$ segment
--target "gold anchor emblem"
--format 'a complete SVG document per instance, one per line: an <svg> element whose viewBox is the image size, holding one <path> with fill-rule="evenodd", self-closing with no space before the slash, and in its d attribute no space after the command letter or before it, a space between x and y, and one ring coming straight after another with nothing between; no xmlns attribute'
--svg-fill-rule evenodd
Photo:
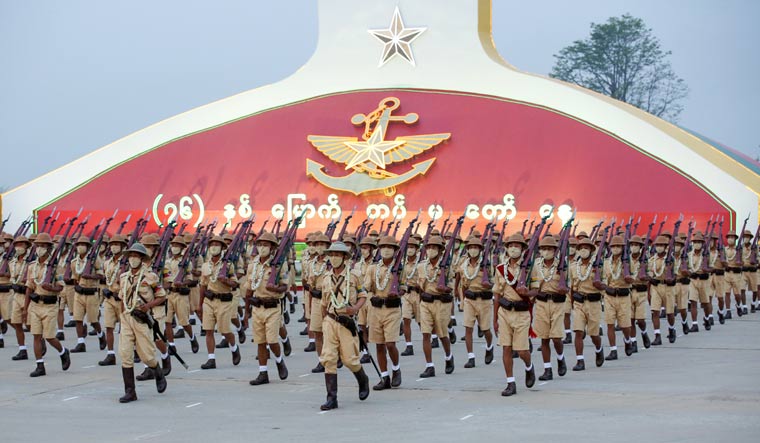
<svg viewBox="0 0 760 443"><path fill-rule="evenodd" d="M340 177L329 176L323 171L324 165L310 159L306 159L306 174L329 188L350 192L356 195L381 190L388 196L395 194L397 186L419 175L425 174L434 162L434 158L412 165L412 169L400 175L386 170L387 165L407 160L418 155L450 138L451 133L445 133L398 137L394 140L385 140L389 122L401 122L412 125L420 118L416 112L394 117L393 112L400 106L400 100L395 97L388 97L381 100L377 108L368 114L355 114L350 121L355 125L364 125L365 129L361 141L356 137L345 137L310 135L306 138L315 148L335 162L345 164L345 170L353 170L350 174Z"/></svg>

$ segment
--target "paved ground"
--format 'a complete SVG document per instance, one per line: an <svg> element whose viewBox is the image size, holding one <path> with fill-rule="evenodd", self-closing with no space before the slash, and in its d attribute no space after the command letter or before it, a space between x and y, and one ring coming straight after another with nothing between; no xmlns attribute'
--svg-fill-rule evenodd
<svg viewBox="0 0 760 443"><path fill-rule="evenodd" d="M57 358L48 356L47 377L29 379L34 362L11 362L10 357L16 352L14 335L6 333L6 348L0 351L0 412L3 441L33 441L39 439L62 441L261 441L265 439L323 441L330 438L340 441L408 441L413 440L458 441L485 438L519 441L589 441L756 441L760 426L760 313L715 326L712 331L680 336L675 344L641 351L599 368L593 366L593 351L587 348L586 358L590 365L584 373L572 373L550 382L526 390L520 362L518 367L518 395L509 399L499 396L505 384L499 349L492 365L483 365L483 340L477 340L478 367L462 369L467 354L461 340L454 345L457 368L453 375L444 375L442 350L433 351L439 376L423 380L417 376L424 368L419 335L415 332L416 356L402 358L403 386L397 390L372 393L367 401L359 402L355 380L346 369L339 371L339 409L321 414L318 408L325 396L323 377L309 372L316 363L316 354L302 352L306 340L296 333L303 325L294 321L288 326L296 346L287 361L291 376L284 382L278 381L273 363L270 370L274 380L268 386L250 387L247 382L257 374L253 344L243 344L243 363L233 368L228 351L217 352L218 370L202 371L198 368L206 359L205 353L191 354L187 339L179 340L179 350L191 366L189 373L176 364L166 394L157 394L153 382L138 383L138 402L122 406L116 401L123 391L119 367L99 368L96 362L104 356L93 337L88 338L89 353L73 355L72 369L62 374ZM66 329L67 346L73 346L74 329ZM370 364L364 366L373 384L378 380Z"/></svg>

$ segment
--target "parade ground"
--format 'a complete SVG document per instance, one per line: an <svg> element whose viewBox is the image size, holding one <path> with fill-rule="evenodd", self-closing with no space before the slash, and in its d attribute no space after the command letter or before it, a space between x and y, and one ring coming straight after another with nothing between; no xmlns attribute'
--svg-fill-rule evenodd
<svg viewBox="0 0 760 443"><path fill-rule="evenodd" d="M590 342L586 340L586 372L571 372L575 352L565 345L568 374L558 378L555 361L554 380L525 389L522 362L515 362L518 395L506 399L499 394L506 384L498 348L492 365L483 364L484 341L476 338L477 367L464 370L466 359L460 313L454 352L457 370L451 375L444 375L443 349L434 349L437 377L422 380L417 376L425 368L419 331L414 326L415 356L400 358L404 384L398 389L372 393L365 402L358 401L356 379L344 368L339 371L338 410L319 412L325 398L324 375L309 372L316 364L316 353L303 353L306 338L297 334L304 324L294 321L300 313L300 305L288 329L293 341L293 354L286 359L291 376L279 382L274 364L270 364L270 385L252 387L247 383L257 375L256 350L249 340L242 346L243 362L233 368L229 350L217 349L217 370L199 370L207 358L201 336L201 351L193 356L187 339L176 340L181 354L191 368L187 372L174 359L167 392L157 395L153 381L137 382L138 402L124 405L117 402L123 391L120 366L100 367L96 364L106 353L97 349L97 339L89 336L87 354L72 354L72 367L64 374L53 349L46 356L47 376L31 380L34 361L11 362L16 350L14 334L6 334L6 348L0 350L0 406L5 441L201 441L477 441L485 438L503 441L725 441L754 441L760 430L760 342L760 315L753 314L714 325L712 331L679 335L676 343L644 349L639 338L639 353L627 358L621 349L619 359L596 369ZM66 347L75 345L74 329L66 328ZM378 379L370 363L364 367L373 386ZM542 368L538 351L532 353L539 376Z"/></svg>

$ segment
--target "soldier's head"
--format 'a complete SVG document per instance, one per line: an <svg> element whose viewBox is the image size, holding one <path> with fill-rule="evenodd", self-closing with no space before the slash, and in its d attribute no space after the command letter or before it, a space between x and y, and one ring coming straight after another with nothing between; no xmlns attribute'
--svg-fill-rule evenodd
<svg viewBox="0 0 760 443"><path fill-rule="evenodd" d="M370 237L374 240L377 241L378 237L379 237L379 233L378 231L373 229L369 232L368 237Z"/></svg>
<svg viewBox="0 0 760 443"><path fill-rule="evenodd" d="M379 240L378 245L380 253L381 259L388 260L392 258L399 247L398 243L394 237L390 236L384 236Z"/></svg>
<svg viewBox="0 0 760 443"><path fill-rule="evenodd" d="M86 254L91 246L91 243L89 238L85 236L80 236L75 243L75 246L77 254L82 255Z"/></svg>
<svg viewBox="0 0 760 443"><path fill-rule="evenodd" d="M617 257L621 255L623 250L624 245L624 241L623 236L617 235L612 238L610 245L610 250L613 256L613 257Z"/></svg>
<svg viewBox="0 0 760 443"><path fill-rule="evenodd" d="M350 255L353 256L357 246L357 244L355 238L351 235L347 234L343 236L342 241L348 246L350 251Z"/></svg>
<svg viewBox="0 0 760 443"><path fill-rule="evenodd" d="M336 241L325 251L327 255L329 261L333 269L336 270L340 269L348 258L350 253L349 248L342 242Z"/></svg>
<svg viewBox="0 0 760 443"><path fill-rule="evenodd" d="M109 242L109 249L113 255L117 255L122 252L127 245L126 238L121 235L114 235Z"/></svg>
<svg viewBox="0 0 760 443"><path fill-rule="evenodd" d="M644 244L643 240L640 236L636 235L634 235L629 239L630 250L632 254L637 255L640 253L642 248Z"/></svg>
<svg viewBox="0 0 760 443"><path fill-rule="evenodd" d="M685 244L685 240L680 237L678 237L674 242L674 251L676 254L680 254Z"/></svg>
<svg viewBox="0 0 760 443"><path fill-rule="evenodd" d="M516 259L520 258L524 250L527 246L522 235L519 232L510 236L507 240L506 244L506 248L507 254L509 258Z"/></svg>
<svg viewBox="0 0 760 443"><path fill-rule="evenodd" d="M411 237L408 241L407 245L406 254L407 257L415 257L417 254L419 250L419 240L415 237Z"/></svg>
<svg viewBox="0 0 760 443"><path fill-rule="evenodd" d="M249 232L247 236L247 243L252 244L255 242L257 233L253 232Z"/></svg>
<svg viewBox="0 0 760 443"><path fill-rule="evenodd" d="M36 248L36 253L38 257L46 257L52 250L53 246L53 242L49 234L43 232L43 233L38 234L34 240L34 244Z"/></svg>
<svg viewBox="0 0 760 443"><path fill-rule="evenodd" d="M227 246L223 238L219 235L215 235L215 236L211 238L208 244L208 252L212 257L216 257L220 256L222 252Z"/></svg>
<svg viewBox="0 0 760 443"><path fill-rule="evenodd" d="M258 239L256 243L257 250L260 256L265 258L269 256L273 250L277 249L278 241L274 234L268 232L264 232Z"/></svg>
<svg viewBox="0 0 760 443"><path fill-rule="evenodd" d="M468 256L472 258L477 258L481 253L483 249L483 244L479 237L472 236L468 239L466 247Z"/></svg>
<svg viewBox="0 0 760 443"><path fill-rule="evenodd" d="M438 258L444 247L444 240L439 235L430 237L426 246L426 254L429 259L433 260Z"/></svg>
<svg viewBox="0 0 760 443"><path fill-rule="evenodd" d="M540 240L539 245L539 253L544 260L553 260L556 254L557 250L557 240L552 236L548 235Z"/></svg>
<svg viewBox="0 0 760 443"><path fill-rule="evenodd" d="M578 246L578 253L581 259L585 260L589 259L595 248L594 243L587 237L580 239Z"/></svg>
<svg viewBox="0 0 760 443"><path fill-rule="evenodd" d="M322 233L318 233L311 238L315 253L322 256L330 245L330 240L326 235Z"/></svg>
<svg viewBox="0 0 760 443"><path fill-rule="evenodd" d="M743 234L742 235L742 239L743 245L747 247L751 246L751 241L753 237L753 234L748 230L744 230Z"/></svg>
<svg viewBox="0 0 760 443"><path fill-rule="evenodd" d="M376 243L374 239L368 236L361 240L359 245L360 249L361 256L365 261L369 259L372 255L376 246Z"/></svg>
<svg viewBox="0 0 760 443"><path fill-rule="evenodd" d="M738 239L738 236L733 232L729 232L726 236L726 244L730 246L735 246Z"/></svg>
<svg viewBox="0 0 760 443"><path fill-rule="evenodd" d="M142 264L144 260L148 259L150 257L147 248L142 244L136 241L127 251L127 257L128 263L131 269L134 270L138 269Z"/></svg>
<svg viewBox="0 0 760 443"><path fill-rule="evenodd" d="M660 255L665 253L665 250L669 243L669 241L667 237L661 235L657 237L654 244L655 244L655 251Z"/></svg>
<svg viewBox="0 0 760 443"><path fill-rule="evenodd" d="M704 237L702 233L697 231L692 239L692 244L694 251L700 251L703 249L704 241Z"/></svg>
<svg viewBox="0 0 760 443"><path fill-rule="evenodd" d="M577 249L578 241L576 238L570 237L568 240L568 255L573 258L576 254Z"/></svg>
<svg viewBox="0 0 760 443"><path fill-rule="evenodd" d="M145 259L147 260L153 257L159 244L159 240L157 234L148 234L143 236L140 242L144 247L146 251Z"/></svg>
<svg viewBox="0 0 760 443"><path fill-rule="evenodd" d="M180 255L185 248L186 244L184 238L180 236L177 236L171 241L170 246L171 254L175 256Z"/></svg>

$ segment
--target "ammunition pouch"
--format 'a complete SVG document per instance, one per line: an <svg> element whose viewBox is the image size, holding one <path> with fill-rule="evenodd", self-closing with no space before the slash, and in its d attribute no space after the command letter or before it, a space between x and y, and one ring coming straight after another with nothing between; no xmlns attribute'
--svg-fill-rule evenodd
<svg viewBox="0 0 760 443"><path fill-rule="evenodd" d="M384 308L382 307L391 308L401 308L401 299L396 297L390 298L383 298L375 296L370 298L370 302L373 307L378 308Z"/></svg>
<svg viewBox="0 0 760 443"><path fill-rule="evenodd" d="M528 311L530 307L529 302L523 300L519 301L512 301L505 298L499 298L499 305L500 307L510 311L523 312Z"/></svg>
<svg viewBox="0 0 760 443"><path fill-rule="evenodd" d="M280 307L281 302L280 299L272 298L265 298L253 297L249 300L251 300L251 305L258 308L262 307L268 309Z"/></svg>
<svg viewBox="0 0 760 443"><path fill-rule="evenodd" d="M355 322L350 317L341 315L336 315L328 312L328 317L332 319L340 324L351 332L352 336L357 336L357 330Z"/></svg>
<svg viewBox="0 0 760 443"><path fill-rule="evenodd" d="M601 293L588 293L590 294L582 293L573 293L572 296L573 301L577 302L582 303L586 301L593 302L597 302L601 301Z"/></svg>
<svg viewBox="0 0 760 443"><path fill-rule="evenodd" d="M74 289L77 294L88 296L97 294L98 288L86 288L79 285L75 285Z"/></svg>
<svg viewBox="0 0 760 443"><path fill-rule="evenodd" d="M484 300L489 300L493 299L493 293L490 291L473 292L473 291L466 290L464 293L464 297L471 300L481 299Z"/></svg>

